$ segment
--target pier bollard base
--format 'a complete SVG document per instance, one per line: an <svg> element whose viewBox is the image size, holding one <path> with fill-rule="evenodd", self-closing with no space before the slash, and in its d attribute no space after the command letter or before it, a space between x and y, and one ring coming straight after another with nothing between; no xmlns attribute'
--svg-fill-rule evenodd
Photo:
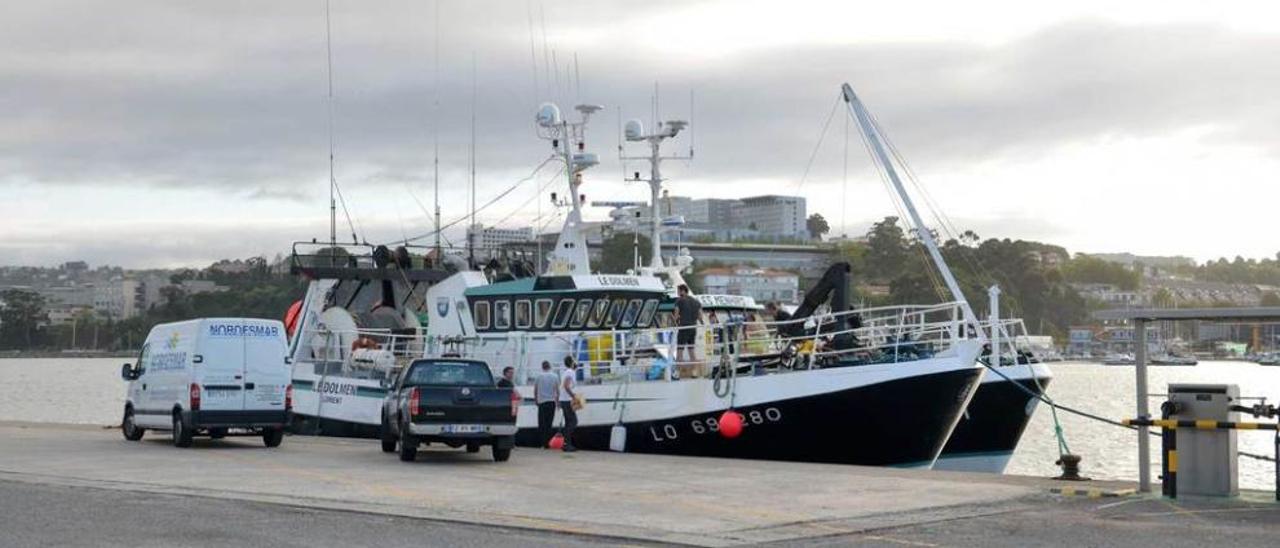
<svg viewBox="0 0 1280 548"><path fill-rule="evenodd" d="M1052 479L1067 481L1090 481L1091 478L1081 476L1079 467L1082 457L1071 454L1063 454L1060 459L1054 463L1062 468L1062 474Z"/></svg>

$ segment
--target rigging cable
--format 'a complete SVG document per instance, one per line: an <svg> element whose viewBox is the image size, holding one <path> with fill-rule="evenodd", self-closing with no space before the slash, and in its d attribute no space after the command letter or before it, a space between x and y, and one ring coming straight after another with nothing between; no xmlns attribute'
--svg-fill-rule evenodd
<svg viewBox="0 0 1280 548"><path fill-rule="evenodd" d="M537 173L547 165L558 158L553 156L548 158L541 163L527 176L519 180L496 196L484 204L474 209L476 213L483 211L511 193L521 184L535 177ZM441 226L438 231L434 230L414 236L410 237L408 241L416 241L434 235L465 221L472 215L469 213Z"/></svg>

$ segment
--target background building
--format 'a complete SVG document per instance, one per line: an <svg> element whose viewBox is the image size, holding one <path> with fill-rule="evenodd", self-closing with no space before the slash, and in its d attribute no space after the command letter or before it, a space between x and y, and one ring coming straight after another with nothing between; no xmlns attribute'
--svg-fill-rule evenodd
<svg viewBox="0 0 1280 548"><path fill-rule="evenodd" d="M774 301L793 305L799 301L799 284L800 276L791 272L778 270L739 267L737 268L709 268L701 272L703 279L704 292L708 294L721 294L738 295L751 297L759 303Z"/></svg>
<svg viewBox="0 0 1280 548"><path fill-rule="evenodd" d="M467 235L468 242L474 249L477 255L486 256L492 255L498 250L508 244L531 242L535 240L533 228L527 227L510 229L494 227L485 227L481 225L474 225L468 228Z"/></svg>
<svg viewBox="0 0 1280 548"><path fill-rule="evenodd" d="M735 227L756 230L765 236L776 236L793 238L808 239L809 235L806 226L806 205L804 197L770 195L742 198L733 208L732 216Z"/></svg>

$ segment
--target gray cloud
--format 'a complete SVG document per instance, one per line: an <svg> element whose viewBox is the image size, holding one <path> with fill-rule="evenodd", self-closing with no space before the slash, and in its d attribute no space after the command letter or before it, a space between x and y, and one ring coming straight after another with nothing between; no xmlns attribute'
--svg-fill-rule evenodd
<svg viewBox="0 0 1280 548"><path fill-rule="evenodd" d="M592 142L606 162L596 177L613 177L614 107L646 120L653 81L663 82L665 114L688 117L688 89L695 89L698 158L689 173L702 181L720 183L749 179L798 180L841 81L851 81L913 163L937 171L972 163L1034 158L1061 146L1111 136L1151 136L1189 127L1211 127L1211 137L1280 151L1280 65L1272 60L1280 39L1204 25L1125 26L1099 21L1070 21L997 45L950 42L882 42L753 50L726 56L663 56L622 38L578 49L583 99L610 107L594 126ZM191 187L237 185L250 200L314 200L327 175L326 69L323 2L225 2L191 5L157 1L116 3L108 10L90 10L77 2L41 2L7 7L0 29L0 186L7 184ZM547 90L553 75L540 65L541 93L535 93L526 2L444 2L442 8L439 112L434 110L432 3L361 4L334 2L334 102L338 176L350 192L420 186L429 179L433 136L438 130L446 178L463 177L471 106L471 58L475 52L479 167L493 182L524 175L546 155L546 144L532 137L531 118L537 100L556 94L566 108L574 99L571 85L554 94ZM594 28L626 29L628 20L687 3L589 3L545 6L552 48L559 37ZM842 120L838 111L811 178L838 179ZM854 176L873 178L855 140ZM534 3L536 62L546 58ZM559 46L559 65L571 64L570 48Z"/></svg>
<svg viewBox="0 0 1280 548"><path fill-rule="evenodd" d="M727 58L680 60L653 58L640 48L592 48L579 54L588 98L647 117L652 80L668 82L667 111L687 117L687 89L697 89L698 176L716 181L750 177L798 178L840 82L850 79L912 159L935 166L1025 154L1104 135L1148 135L1199 124L1212 124L1227 138L1274 141L1280 114L1280 66L1269 61L1280 40L1200 26L1126 27L1079 20L997 46L950 43L883 43L760 51ZM284 186L325 178L327 138L323 11L319 3L192 7L137 3L111 14L95 13L63 20L70 8L23 7L33 12L9 20L0 65L0 105L12 115L0 120L0 163L4 179L55 183ZM509 4L445 4L438 127L432 128L431 6L414 3L357 10L344 5L334 13L335 119L339 171L370 171L401 180L422 180L429 166L432 135L438 129L449 164L463 161L469 124L471 50L477 59L479 145L485 170L519 172L544 154L531 134L532 76L525 6ZM621 9L592 3L593 10L553 9L552 33L609 22ZM612 112L594 128L598 151L609 152L615 142ZM840 140L840 119L828 139Z"/></svg>

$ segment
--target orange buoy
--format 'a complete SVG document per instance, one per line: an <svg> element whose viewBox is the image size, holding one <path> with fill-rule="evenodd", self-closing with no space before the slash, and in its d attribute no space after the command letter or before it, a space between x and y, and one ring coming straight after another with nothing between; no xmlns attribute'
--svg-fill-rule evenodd
<svg viewBox="0 0 1280 548"><path fill-rule="evenodd" d="M726 438L731 439L738 437L741 433L743 428L743 418L741 414L731 409L723 413L719 419L719 431L722 436Z"/></svg>
<svg viewBox="0 0 1280 548"><path fill-rule="evenodd" d="M560 434L556 434L551 439L548 444L550 449L557 450L562 450L564 443L564 437Z"/></svg>

